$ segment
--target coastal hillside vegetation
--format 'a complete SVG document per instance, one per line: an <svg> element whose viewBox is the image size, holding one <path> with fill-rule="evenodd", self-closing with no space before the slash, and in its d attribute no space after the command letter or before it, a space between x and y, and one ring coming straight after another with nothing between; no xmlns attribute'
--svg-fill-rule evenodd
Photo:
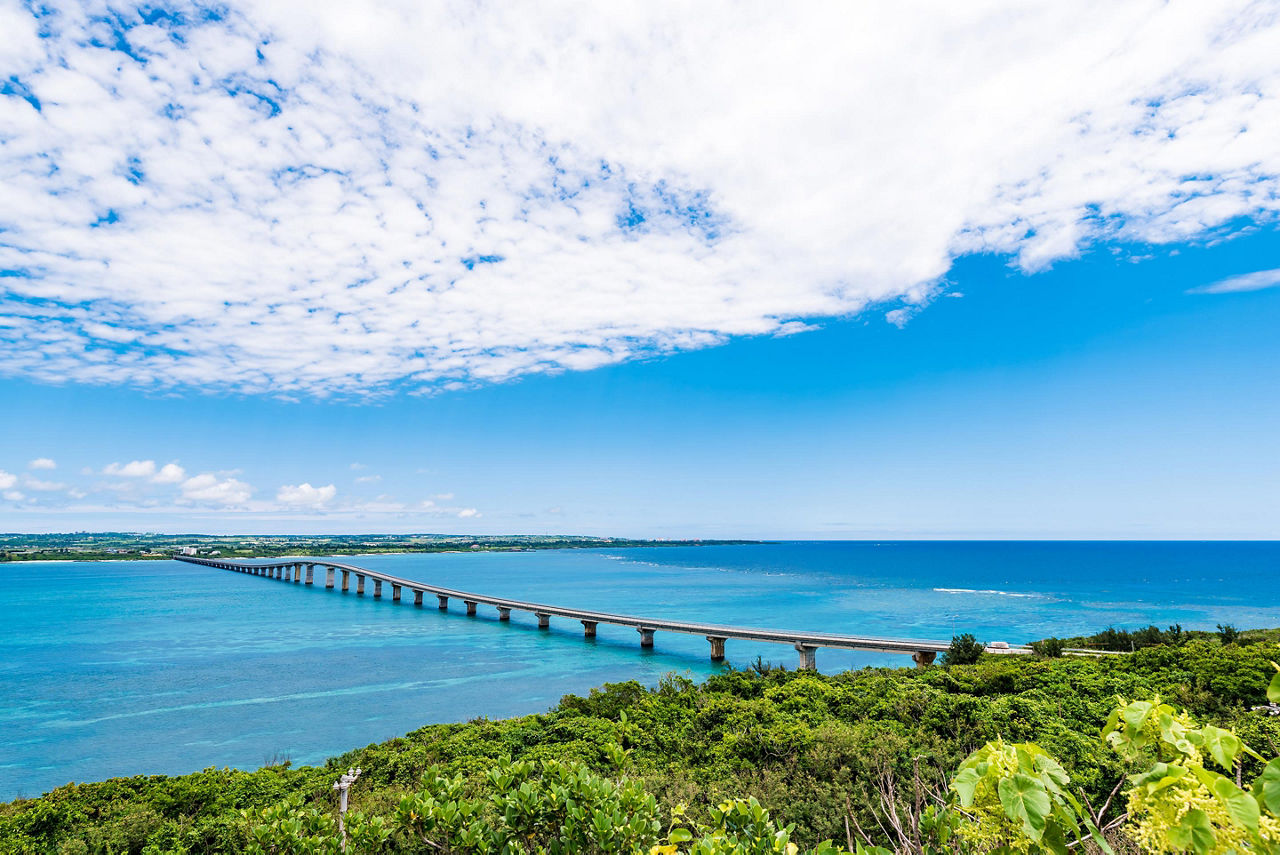
<svg viewBox="0 0 1280 855"><path fill-rule="evenodd" d="M651 689L632 682L606 685L585 697L567 696L550 712L507 720L435 725L334 758L322 767L290 768L286 762L251 772L213 769L183 776L126 778L62 787L43 796L0 805L0 853L341 852L333 784L348 768L362 770L350 790L347 852L789 852L845 849L873 853L1114 851L1275 852L1280 845L1280 716L1276 642L1226 643L1215 635L1139 648L1128 656L1090 657L976 655L972 664L854 671L830 676L758 666L714 675L700 685L673 674Z"/></svg>

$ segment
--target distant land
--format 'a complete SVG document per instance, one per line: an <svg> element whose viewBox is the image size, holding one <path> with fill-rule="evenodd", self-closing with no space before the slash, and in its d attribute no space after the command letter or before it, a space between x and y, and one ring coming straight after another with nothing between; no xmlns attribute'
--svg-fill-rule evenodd
<svg viewBox="0 0 1280 855"><path fill-rule="evenodd" d="M310 554L314 555L400 553L423 553L465 551L519 551L549 549L721 545L759 543L751 540L649 540L568 535L524 535L478 536L438 534L391 535L377 534L339 535L258 535L228 536L197 534L164 534L121 532L76 532L51 534L0 533L0 563L49 560L134 560L167 559L176 553L241 558Z"/></svg>

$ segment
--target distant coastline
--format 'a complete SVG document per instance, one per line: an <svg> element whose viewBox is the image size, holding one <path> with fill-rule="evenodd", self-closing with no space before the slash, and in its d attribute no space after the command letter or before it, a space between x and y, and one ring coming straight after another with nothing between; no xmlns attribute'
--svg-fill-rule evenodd
<svg viewBox="0 0 1280 855"><path fill-rule="evenodd" d="M396 535L272 535L228 536L197 534L164 535L114 532L60 534L0 533L0 563L34 563L38 562L168 560L176 553L229 558L271 558L302 554L325 555L381 555L482 552L514 552L560 549L716 546L758 544L757 540L653 540L565 535L525 535L477 536L430 534Z"/></svg>

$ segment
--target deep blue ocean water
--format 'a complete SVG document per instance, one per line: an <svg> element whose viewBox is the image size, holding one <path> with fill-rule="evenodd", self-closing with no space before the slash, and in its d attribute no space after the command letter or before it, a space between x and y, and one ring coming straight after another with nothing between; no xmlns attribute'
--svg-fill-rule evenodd
<svg viewBox="0 0 1280 855"><path fill-rule="evenodd" d="M583 693L607 681L636 680L652 685L670 671L698 678L715 671L702 638L658 633L654 650L641 652L635 630L600 625L597 641L584 641L579 623L553 619L551 631L538 631L534 616L515 613L510 624L499 623L492 608L468 619L457 602L449 614L438 613L433 597L420 609L389 601L324 590L322 574L312 588L177 562L0 564L0 799L36 795L62 783L136 774L175 774L212 766L254 768L275 757L308 763L430 723L543 712L567 693ZM349 562L460 589L609 611L759 626L943 640L966 630L982 639L1014 641L1176 621L1189 628L1280 626L1280 543L821 543L358 557ZM826 673L866 665L911 665L907 657L818 650L818 668ZM729 641L729 662L744 667L758 656L792 667L796 653L786 646Z"/></svg>

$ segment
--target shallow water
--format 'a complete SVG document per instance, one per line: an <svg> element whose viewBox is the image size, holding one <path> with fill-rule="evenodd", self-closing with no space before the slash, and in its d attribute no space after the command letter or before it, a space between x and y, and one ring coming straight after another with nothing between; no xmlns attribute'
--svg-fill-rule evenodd
<svg viewBox="0 0 1280 855"><path fill-rule="evenodd" d="M635 630L601 625L595 642L584 641L579 623L553 619L551 631L540 632L532 615L514 613L510 624L499 623L493 608L468 619L459 605L442 615L431 597L424 608L324 590L322 575L311 588L177 562L0 564L0 799L38 794L62 783L141 773L180 773L214 765L253 768L280 756L305 764L430 723L545 711L567 692L582 693L607 681L635 679L650 685L672 670L697 678L714 671L703 638L659 632L654 651L640 651ZM969 631L984 640L1019 641L1155 622L1207 629L1228 621L1241 627L1280 626L1279 543L783 543L777 544L513 553L359 556L350 563L465 590L617 612L745 625L929 639ZM902 656L818 650L818 667L827 672L870 664L910 665ZM729 662L742 667L759 657L792 666L796 654L787 646L729 641Z"/></svg>

